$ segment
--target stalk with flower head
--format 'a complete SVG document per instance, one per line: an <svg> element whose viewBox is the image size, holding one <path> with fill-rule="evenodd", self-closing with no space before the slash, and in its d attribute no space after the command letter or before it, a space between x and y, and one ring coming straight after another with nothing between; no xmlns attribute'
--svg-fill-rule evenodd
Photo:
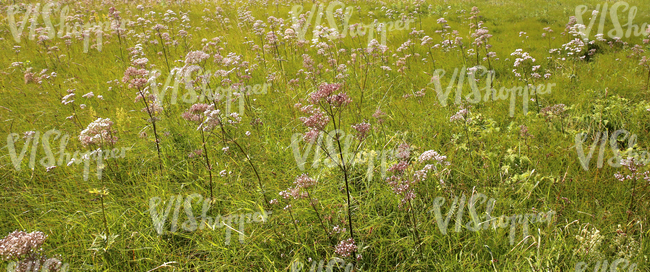
<svg viewBox="0 0 650 272"><path fill-rule="evenodd" d="M43 253L41 248L48 236L40 231L35 231L30 233L16 230L0 240L0 260L12 260L7 268L7 271L41 271L64 272L68 271L68 264L63 265L58 257L49 258Z"/></svg>
<svg viewBox="0 0 650 272"><path fill-rule="evenodd" d="M202 70L210 55L202 51L191 51L186 55L185 66L180 69L186 82L186 88L190 90L187 95L190 101L196 101L196 94L195 90L198 83L202 84L203 92L200 97L206 96L213 104L194 104L183 116L186 120L195 122L199 125L197 129L202 131L203 151L210 176L211 196L212 198L212 178L211 171L212 167L210 164L206 145L207 139L203 132L212 132L215 128L219 128L221 140L225 145L228 142L234 143L238 148L246 157L248 162L253 169L258 181L258 184L266 203L268 204L260 176L248 153L241 146L230 131L230 127L234 127L241 122L242 117L236 112L230 112L230 106L233 100L230 96L230 92L227 96L217 93L205 93L210 83L211 74L207 73L199 76L195 79L192 79L192 72ZM237 58L239 57L229 55L227 59L218 54L214 56L218 61L223 63L234 64L235 60L230 59L230 57ZM243 101L241 97L244 93L239 93L240 98L240 111L243 107ZM222 70L215 72L215 75L221 75L223 71L227 76L228 72ZM225 99L225 113L218 108L224 103ZM226 146L223 148L224 153L228 151L230 147Z"/></svg>
<svg viewBox="0 0 650 272"><path fill-rule="evenodd" d="M646 89L650 90L650 58L643 56L639 62L639 65L643 67L648 71L648 75L646 85Z"/></svg>
<svg viewBox="0 0 650 272"><path fill-rule="evenodd" d="M168 27L161 24L156 24L153 28L153 30L157 33L160 40L161 45L165 59L166 65L169 71L170 70L171 72L171 69L169 65L168 58L164 41L162 35L160 31L162 29L168 29Z"/></svg>
<svg viewBox="0 0 650 272"><path fill-rule="evenodd" d="M351 172L351 159L356 156L356 151L363 141L367 136L371 126L368 122L364 122L351 126L357 131L356 138L359 142L353 152L347 152L351 144L351 136L345 137L345 144L341 144L341 140L342 117L345 107L352 101L346 92L334 93L339 91L343 88L343 84L333 83L323 83L319 85L317 90L311 93L309 99L310 105L302 106L301 102L295 105L300 108L301 112L312 115L308 117L300 117L300 121L310 130L304 134L303 139L304 141L314 144L331 120L334 127L333 135L326 133L327 141L327 147L319 140L318 145L324 152L340 169L344 176L347 199L347 207L348 221L351 237L347 243L355 244L351 211L350 209L351 201L349 185ZM333 141L335 141L337 146L333 146ZM357 251L355 246L353 252Z"/></svg>
<svg viewBox="0 0 650 272"><path fill-rule="evenodd" d="M472 38L475 38L474 42L471 43L475 45L476 51L476 59L477 65L481 65L480 62L480 49L484 49L485 53L485 57L482 59L488 61L488 70L492 70L490 59L496 57L496 52L488 52L492 45L488 44L488 39L492 37L492 35L487 33L490 31L484 26L484 22L479 20L479 10L476 6L472 8L470 14L473 16L469 17L470 23L470 29L474 29L474 33L470 34ZM471 22L474 18L475 23Z"/></svg>
<svg viewBox="0 0 650 272"><path fill-rule="evenodd" d="M108 188L107 190L105 186L101 189L93 189L89 190L89 193L94 195L98 195L101 201L101 205L103 218L103 222L105 230L105 233L106 237L109 237L109 230L107 222L105 210L104 197L108 195L109 193Z"/></svg>
<svg viewBox="0 0 650 272"><path fill-rule="evenodd" d="M152 123L152 127L154 132L156 146L159 159L159 169L162 173L162 159L160 147L160 138L158 134L156 123L159 119L156 115L163 111L161 103L154 94L152 94L148 91L149 87L147 87L149 71L145 69L148 60L146 57L132 60L132 66L128 67L125 72L122 80L124 83L128 83L128 88L137 90L135 101L135 103L142 100L145 107L141 111L146 112L150 117L148 121Z"/></svg>
<svg viewBox="0 0 650 272"><path fill-rule="evenodd" d="M90 123L80 134L79 139L84 147L92 146L98 148L92 152L97 156L97 177L100 178L102 174L103 166L103 154L102 148L107 145L114 146L118 139L112 127L113 123L110 119L106 118L105 119L100 118ZM84 172L84 180L87 180L88 176L90 158L91 154L87 154L85 159L86 161Z"/></svg>
<svg viewBox="0 0 650 272"><path fill-rule="evenodd" d="M205 122L207 118L206 114L213 114L212 111L214 109L212 105L199 103L191 106L187 111L182 114L182 118L189 121L199 124L198 130L201 132L202 146L202 151L196 152L204 155L206 167L208 171L209 175L210 197L211 200L214 199L213 190L213 186L212 167L209 156L206 143L205 131L211 131L214 127L216 120L211 118L207 123Z"/></svg>
<svg viewBox="0 0 650 272"><path fill-rule="evenodd" d="M112 127L113 123L108 118L104 119L101 118L89 124L87 128L81 132L79 139L84 147L91 145L99 146L100 148L96 150L97 153L98 167L97 173L100 178L103 166L102 157L103 159L101 146L102 147L106 144L114 145L117 140L117 137L113 135ZM110 236L106 217L104 202L104 197L108 195L108 191L105 186L101 190L95 189L90 189L89 194L98 194L101 200L103 219L106 237ZM87 161L86 165L86 169L84 173L85 179L88 173L87 168L89 164ZM90 158L86 158L86 160L90 160Z"/></svg>
<svg viewBox="0 0 650 272"><path fill-rule="evenodd" d="M645 167L646 163L638 160L633 157L631 158L620 160L620 164L626 167L630 174L624 175L620 172L618 172L613 176L617 179L622 182L628 180L632 180L632 193L630 197L629 207L627 213L627 221L630 222L630 217L634 212L634 208L636 192L636 185L638 180L644 180L650 184L650 171L640 172L643 171L639 168ZM629 226L632 225L631 223L625 225Z"/></svg>
<svg viewBox="0 0 650 272"><path fill-rule="evenodd" d="M462 108L456 113L450 117L449 121L452 122L462 121L463 124L465 129L468 140L467 141L467 146L469 149L471 145L471 141L469 127L469 123L471 120L471 118L466 118L469 114L470 113L468 109ZM470 156L473 162L473 156L470 149Z"/></svg>
<svg viewBox="0 0 650 272"><path fill-rule="evenodd" d="M331 242L331 237L324 224L320 215L320 213L316 206L318 204L318 200L312 197L308 189L317 185L317 181L311 178L307 174L303 174L300 176L298 176L294 182L295 187L290 187L286 190L279 193L284 199L290 200L291 196L294 199L308 198L309 203L314 210L325 233ZM285 206L285 210L289 210L291 214L291 211L291 204ZM298 232L298 230L294 220L294 226ZM291 216L293 217L292 213Z"/></svg>
<svg viewBox="0 0 650 272"><path fill-rule="evenodd" d="M523 90L524 112L525 116L528 110L527 105L529 99L528 96L529 95L528 90L529 87L535 95L535 102L537 106L537 112L540 113L540 107L538 95L538 91L536 91L534 83L535 79L541 78L541 76L537 70L539 69L541 65L534 65L536 59L532 57L529 53L521 51L523 49L518 49L514 52L510 54L516 57L515 61L513 65L514 67L513 72L517 78L525 83L528 88L524 88ZM514 113L514 103L511 107L510 111ZM513 93L512 95L514 98L515 94ZM514 90L511 91L514 92L516 91Z"/></svg>
<svg viewBox="0 0 650 272"><path fill-rule="evenodd" d="M405 143L399 146L396 157L400 160L388 169L394 174L387 178L386 181L395 194L402 197L398 206L401 210L404 204L408 204L408 211L411 212L409 218L413 226L413 231L419 243L421 242L417 226L416 213L411 201L416 197L415 187L417 184L426 180L429 172L433 170L436 175L440 175L442 170L439 171L436 166L438 164L448 166L449 162L446 161L446 157L433 150L428 150L421 154L417 160L411 160L411 147ZM414 170L415 166L433 160L435 164L425 164L421 170Z"/></svg>

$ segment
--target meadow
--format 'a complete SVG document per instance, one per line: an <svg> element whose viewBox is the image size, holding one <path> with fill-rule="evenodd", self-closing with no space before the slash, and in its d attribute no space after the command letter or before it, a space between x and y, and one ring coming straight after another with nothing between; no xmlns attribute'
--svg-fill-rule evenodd
<svg viewBox="0 0 650 272"><path fill-rule="evenodd" d="M0 6L0 270L21 271L650 271L650 154L650 8L646 1L513 0L311 1L226 0L208 1L156 0L4 1Z"/></svg>

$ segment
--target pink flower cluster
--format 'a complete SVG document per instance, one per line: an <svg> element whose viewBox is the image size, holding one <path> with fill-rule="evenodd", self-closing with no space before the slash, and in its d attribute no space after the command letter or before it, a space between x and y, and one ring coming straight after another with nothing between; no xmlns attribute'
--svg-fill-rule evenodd
<svg viewBox="0 0 650 272"><path fill-rule="evenodd" d="M564 104L556 104L556 105L543 108L540 110L540 114L548 118L560 116L566 111L566 108Z"/></svg>
<svg viewBox="0 0 650 272"><path fill-rule="evenodd" d="M186 65L191 64L197 64L206 60L210 57L210 55L202 51L190 51L186 56L185 63Z"/></svg>
<svg viewBox="0 0 650 272"><path fill-rule="evenodd" d="M631 173L630 175L624 175L619 172L613 176L620 181L631 180L637 180L642 179L650 183L650 171L646 171L642 173L639 172L639 166L644 166L645 164L633 158L629 158L627 159L622 159L620 163L622 166L626 166Z"/></svg>
<svg viewBox="0 0 650 272"><path fill-rule="evenodd" d="M525 52L521 49L516 49L515 52L511 53L511 56L516 56L515 61L513 65L516 68L512 70L516 77L522 77L522 73L529 72L532 77L539 78L542 76L536 71L539 67L533 65L536 59L531 56L528 52ZM521 71L517 69L523 70Z"/></svg>
<svg viewBox="0 0 650 272"><path fill-rule="evenodd" d="M203 119L201 115L202 114L207 110L210 105L201 103L196 103L198 104L193 104L187 111L181 114L181 117L189 121L199 123L203 121Z"/></svg>
<svg viewBox="0 0 650 272"><path fill-rule="evenodd" d="M398 153L396 156L398 159L403 160L408 160L408 159L410 156L410 147L408 144L404 143L398 147L397 152Z"/></svg>
<svg viewBox="0 0 650 272"><path fill-rule="evenodd" d="M319 86L317 91L311 93L309 101L313 104L318 104L325 98L326 102L335 107L340 107L345 106L351 102L351 100L345 92L340 93L335 95L332 94L337 91L341 88L341 84L333 83L330 84L324 83Z"/></svg>
<svg viewBox="0 0 650 272"><path fill-rule="evenodd" d="M405 175L410 165L408 161L410 154L410 146L407 144L401 144L398 149L398 154L396 157L400 159L399 162L391 166L388 170L395 174L386 179L386 181L394 193L401 196L399 207L400 208L411 200L415 198L415 185L420 182L426 179L429 171L437 169L434 164L427 164L420 170L413 171L412 176ZM446 157L433 150L428 150L421 154L417 162L422 163L433 160L442 165L450 165L446 161Z"/></svg>
<svg viewBox="0 0 650 272"><path fill-rule="evenodd" d="M385 121L381 118L387 114L385 113L379 109L377 109L375 113L371 116L374 118L376 118L378 123L382 123Z"/></svg>
<svg viewBox="0 0 650 272"><path fill-rule="evenodd" d="M74 102L73 97L74 99L74 95L75 97L74 89L70 89L66 91L69 93L69 94L63 97L62 100L62 104L66 105Z"/></svg>
<svg viewBox="0 0 650 272"><path fill-rule="evenodd" d="M461 120L465 120L465 116L468 114L468 110L466 109L462 109L457 112L457 113L450 117L450 122L453 122Z"/></svg>
<svg viewBox="0 0 650 272"><path fill-rule="evenodd" d="M448 157L439 154L439 153L433 150L430 150L423 152L420 156L418 160L420 163L431 160L434 160L440 163L443 163L446 159Z"/></svg>
<svg viewBox="0 0 650 272"><path fill-rule="evenodd" d="M297 187L304 188L309 188L315 186L317 183L317 181L311 178L306 174L302 174L302 175L297 177L294 183Z"/></svg>
<svg viewBox="0 0 650 272"><path fill-rule="evenodd" d="M291 198L296 199L307 198L308 196L307 189L316 185L317 181L311 178L307 174L303 174L298 176L294 182L295 187L290 187L286 190L279 193L284 199L289 199Z"/></svg>
<svg viewBox="0 0 650 272"><path fill-rule="evenodd" d="M300 108L300 112L311 114L311 116L307 117L300 117L300 121L302 121L305 126L314 130L320 131L323 130L330 120L328 116L320 108L316 108L312 105L307 105ZM296 105L299 106L299 104Z"/></svg>
<svg viewBox="0 0 650 272"><path fill-rule="evenodd" d="M8 235L0 241L0 255L6 260L17 259L30 253L39 248L44 242L47 237L43 232L37 231L31 233L27 233L23 231L16 230Z"/></svg>
<svg viewBox="0 0 650 272"><path fill-rule="evenodd" d="M348 238L350 239L340 241L340 243L336 246L335 251L335 253L343 257L347 257L357 251L357 247L354 240L352 238Z"/></svg>
<svg viewBox="0 0 650 272"><path fill-rule="evenodd" d="M334 92L340 89L341 85L333 83L334 84L328 84L324 83L319 86L317 91L311 93L310 96L310 102L313 104L317 104L323 99L328 97Z"/></svg>
<svg viewBox="0 0 650 272"><path fill-rule="evenodd" d="M404 172L408 167L408 163L404 160L401 161L391 166L388 170L388 171L393 172L400 173L400 174Z"/></svg>
<svg viewBox="0 0 650 272"><path fill-rule="evenodd" d="M401 176L392 176L388 178L387 177L386 181L392 189L395 194L403 196L400 202L399 207L400 208L406 203L415 198L415 192L413 187L416 183L416 180L414 178L413 180L405 179Z"/></svg>
<svg viewBox="0 0 650 272"><path fill-rule="evenodd" d="M358 124L354 125L351 127L357 131L356 138L361 141L362 140L366 138L369 131L371 127L371 124L364 121Z"/></svg>
<svg viewBox="0 0 650 272"><path fill-rule="evenodd" d="M80 134L79 139L84 147L93 144L101 145L107 143L112 145L116 143L118 138L115 136L113 136L114 132L112 129L113 122L108 118L103 119L99 117L98 119L89 124Z"/></svg>
<svg viewBox="0 0 650 272"><path fill-rule="evenodd" d="M138 69L132 66L127 68L125 72L123 77L122 82L130 84L127 87L132 88L141 89L146 86L148 80L146 76L148 75L148 71L144 69Z"/></svg>

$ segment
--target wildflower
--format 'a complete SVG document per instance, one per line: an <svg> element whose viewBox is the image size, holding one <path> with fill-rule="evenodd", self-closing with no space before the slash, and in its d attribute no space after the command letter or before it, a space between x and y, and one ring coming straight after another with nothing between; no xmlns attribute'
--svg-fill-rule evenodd
<svg viewBox="0 0 650 272"><path fill-rule="evenodd" d="M384 120L381 118L386 115L386 114L379 109L377 109L373 115L371 116L375 118L376 118L378 123L382 124Z"/></svg>
<svg viewBox="0 0 650 272"><path fill-rule="evenodd" d="M450 122L454 122L460 120L465 120L465 116L467 115L468 111L467 109L462 109L457 112L457 113L450 117Z"/></svg>
<svg viewBox="0 0 650 272"><path fill-rule="evenodd" d="M311 178L306 174L302 174L302 175L297 177L294 183L298 189L299 188L307 189L307 188L315 186L317 183L317 181Z"/></svg>
<svg viewBox="0 0 650 272"><path fill-rule="evenodd" d="M440 154L433 150L430 150L423 152L418 159L419 162L421 163L427 161L432 160L432 159L439 162L439 163L443 163L443 161L445 161L447 157Z"/></svg>
<svg viewBox="0 0 650 272"><path fill-rule="evenodd" d="M366 138L368 131L370 130L371 124L364 121L364 122L354 125L352 125L352 128L356 130L357 132L356 136L359 141L360 139L360 141Z"/></svg>
<svg viewBox="0 0 650 272"><path fill-rule="evenodd" d="M316 142L317 138L319 135L319 130L315 129L312 129L304 134L303 139L305 142L312 143L312 144Z"/></svg>
<svg viewBox="0 0 650 272"><path fill-rule="evenodd" d="M140 58L132 61L133 66L136 66L144 69L147 63L148 63L148 59L146 58Z"/></svg>
<svg viewBox="0 0 650 272"><path fill-rule="evenodd" d="M331 83L333 84L326 84L324 83L319 86L317 91L310 94L310 102L313 104L317 104L323 99L328 97L332 95L333 92L337 91L341 88L341 84Z"/></svg>
<svg viewBox="0 0 650 272"><path fill-rule="evenodd" d="M335 253L343 257L347 257L357 250L357 245L356 247L355 242L352 238L348 238L350 239L339 241L341 242L337 245L335 249Z"/></svg>
<svg viewBox="0 0 650 272"><path fill-rule="evenodd" d="M339 93L339 94L331 96L327 98L327 102L331 105L335 107L340 107L348 105L351 101L351 100L347 94L348 93Z"/></svg>
<svg viewBox="0 0 650 272"><path fill-rule="evenodd" d="M409 158L410 156L410 147L408 144L404 143L398 147L397 152L398 153L396 156L397 158L401 160L405 160Z"/></svg>
<svg viewBox="0 0 650 272"><path fill-rule="evenodd" d="M73 93L71 93L67 95L62 98L62 104L66 105L71 103L75 101L71 99L76 95Z"/></svg>
<svg viewBox="0 0 650 272"><path fill-rule="evenodd" d="M87 98L91 98L94 97L94 93L93 92L89 92L85 94L81 97Z"/></svg>
<svg viewBox="0 0 650 272"><path fill-rule="evenodd" d="M191 64L197 64L209 58L211 56L210 55L202 51L190 51L186 56L185 63L186 65Z"/></svg>
<svg viewBox="0 0 650 272"><path fill-rule="evenodd" d="M112 135L114 132L112 129L113 122L107 118L103 119L99 118L88 125L80 134L79 139L84 147L85 147L91 144L98 144L100 145L105 143L114 144L117 142L117 137Z"/></svg>
<svg viewBox="0 0 650 272"><path fill-rule="evenodd" d="M627 169L632 173L629 175L623 175L619 172L614 175L619 181L632 180L638 180L642 179L650 183L650 171L639 172L639 166L646 166L646 163L635 158L631 157L626 159L621 159L620 164L627 167Z"/></svg>
<svg viewBox="0 0 650 272"><path fill-rule="evenodd" d="M23 139L24 139L28 138L32 136L37 132L33 131L28 131L23 134Z"/></svg>
<svg viewBox="0 0 650 272"><path fill-rule="evenodd" d="M27 233L23 231L16 230L8 235L0 241L0 255L5 259L3 260L17 259L28 254L41 247L47 237L44 233L39 231L35 231L31 233Z"/></svg>
<svg viewBox="0 0 650 272"><path fill-rule="evenodd" d="M234 112L229 115L230 119L229 118L228 123L233 124L237 124L241 122L241 118L238 113Z"/></svg>
<svg viewBox="0 0 650 272"><path fill-rule="evenodd" d="M408 163L405 161L401 161L391 166L391 167L387 170L392 172L403 173L408 167Z"/></svg>
<svg viewBox="0 0 650 272"><path fill-rule="evenodd" d="M306 127L319 130L323 130L325 126L329 123L330 120L328 116L326 116L324 112L318 108L314 109L312 108L308 108L310 109L307 109L312 115L308 117L300 117L300 119Z"/></svg>
<svg viewBox="0 0 650 272"><path fill-rule="evenodd" d="M295 199L306 198L308 193L304 192L301 193L301 192L299 187L289 187L288 189L280 192L279 195L283 197L284 199L288 199L292 198Z"/></svg>
<svg viewBox="0 0 650 272"><path fill-rule="evenodd" d="M528 129L527 126L523 125L521 125L520 128L520 135L522 138L527 137L534 137L534 136L528 133Z"/></svg>
<svg viewBox="0 0 650 272"><path fill-rule="evenodd" d="M333 232L339 233L346 232L346 228L341 228L337 225L333 227Z"/></svg>
<svg viewBox="0 0 650 272"><path fill-rule="evenodd" d="M202 114L208 109L210 105L201 103L196 103L198 104L193 104L188 110L181 115L182 118L192 122L202 122L202 118L201 114Z"/></svg>
<svg viewBox="0 0 650 272"><path fill-rule="evenodd" d="M540 112L544 117L551 118L557 116L562 116L562 115L566 110L565 105L563 104L557 104L553 106L549 106L541 109Z"/></svg>
<svg viewBox="0 0 650 272"><path fill-rule="evenodd" d="M188 158L192 158L201 156L203 153L203 149L195 149L197 150L193 150L188 156Z"/></svg>
<svg viewBox="0 0 650 272"><path fill-rule="evenodd" d="M134 67L128 67L124 74L124 76L122 80L122 82L127 83L129 88L134 88L141 89L147 84L148 80L146 77L148 73L148 71L144 69L138 69Z"/></svg>

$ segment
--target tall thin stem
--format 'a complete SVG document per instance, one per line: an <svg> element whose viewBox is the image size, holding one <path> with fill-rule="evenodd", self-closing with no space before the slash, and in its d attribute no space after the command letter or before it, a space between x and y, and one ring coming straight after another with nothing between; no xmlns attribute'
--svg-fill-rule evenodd
<svg viewBox="0 0 650 272"><path fill-rule="evenodd" d="M102 193L100 197L102 207L103 219L104 224L106 232L106 236L108 237L109 235L109 231L107 223L106 215L105 211L104 202L103 200L104 196Z"/></svg>
<svg viewBox="0 0 650 272"><path fill-rule="evenodd" d="M342 150L340 140L337 133L335 140L336 140L338 147L339 151L340 163L341 163L344 174L345 184L346 187L347 201L348 221L350 230L351 237L354 241L354 233L352 224L351 209L350 207L351 203L349 185L348 175L348 171L346 163L345 163ZM336 121L337 120L333 119L333 123L334 125L335 131L337 130ZM340 124L340 119L339 122Z"/></svg>
<svg viewBox="0 0 650 272"><path fill-rule="evenodd" d="M146 98L144 94L140 88L138 88L138 90L142 98L144 105L145 103L145 108L151 120L153 128L155 139L158 157L159 157L159 169L162 175L162 158L160 149L159 144L159 137L157 132L156 121L152 113Z"/></svg>
<svg viewBox="0 0 650 272"><path fill-rule="evenodd" d="M261 177L260 177L258 172L250 157L238 143L236 140L229 136L225 130L225 129L222 122L220 120L219 124L225 139L226 137L232 141L246 157L248 162L251 166L253 169L255 174L258 181L259 186L266 204L267 205L269 205L269 202L265 194L262 184Z"/></svg>
<svg viewBox="0 0 650 272"><path fill-rule="evenodd" d="M206 143L203 129L201 129L202 143L204 154L204 156L206 161L206 165L208 169L209 174L210 186L210 192L211 200L214 199L213 194L213 185L212 168L210 162L206 145Z"/></svg>
<svg viewBox="0 0 650 272"><path fill-rule="evenodd" d="M302 239L298 230L298 228L296 224L296 221L293 215L290 206L288 209L295 229L300 241L301 241L302 244Z"/></svg>
<svg viewBox="0 0 650 272"><path fill-rule="evenodd" d="M312 199L308 190L306 189L305 189L311 205L315 211L321 225L323 229L328 237L329 240L331 240L331 238L328 232L326 227L325 227L319 212L318 211Z"/></svg>
<svg viewBox="0 0 650 272"><path fill-rule="evenodd" d="M414 229L414 232L418 241L418 243L421 243L421 239L420 239L418 230L417 229L417 223L414 212L413 214L410 214L411 216ZM414 210L412 204L410 200L408 202L409 206L409 210L412 211Z"/></svg>

